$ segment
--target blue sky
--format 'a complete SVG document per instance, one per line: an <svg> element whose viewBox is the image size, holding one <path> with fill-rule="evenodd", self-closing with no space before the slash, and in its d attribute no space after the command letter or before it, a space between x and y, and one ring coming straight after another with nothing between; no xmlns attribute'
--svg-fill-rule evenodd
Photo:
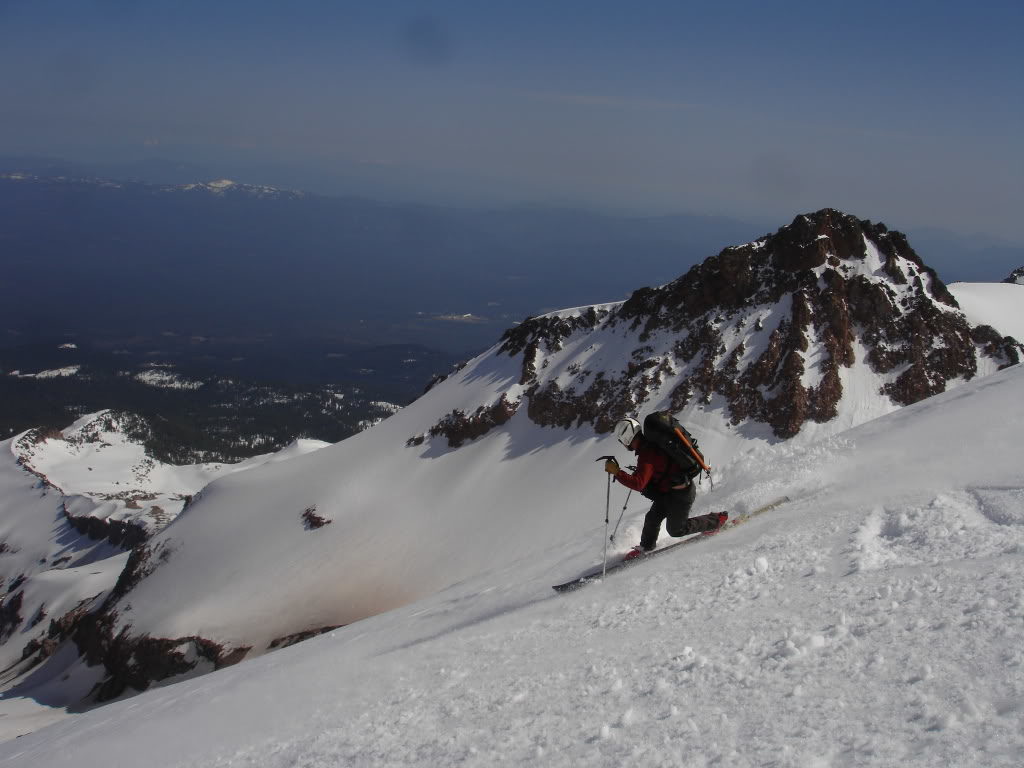
<svg viewBox="0 0 1024 768"><path fill-rule="evenodd" d="M0 154L39 153L84 160L157 156L243 166L296 168L294 178L366 180L375 192L442 202L560 202L645 213L680 211L754 217L782 225L798 212L832 206L900 228L931 226L1024 242L1024 45L1024 4L1007 2L719 2L421 2L117 0L0 0Z"/></svg>

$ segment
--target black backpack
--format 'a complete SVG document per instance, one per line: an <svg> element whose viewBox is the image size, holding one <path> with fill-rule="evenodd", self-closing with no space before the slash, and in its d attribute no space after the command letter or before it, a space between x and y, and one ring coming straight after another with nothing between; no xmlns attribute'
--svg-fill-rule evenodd
<svg viewBox="0 0 1024 768"><path fill-rule="evenodd" d="M710 476L710 468L699 448L696 440L669 411L652 412L643 421L643 435L646 440L661 449L677 467L680 474L690 481L704 471Z"/></svg>

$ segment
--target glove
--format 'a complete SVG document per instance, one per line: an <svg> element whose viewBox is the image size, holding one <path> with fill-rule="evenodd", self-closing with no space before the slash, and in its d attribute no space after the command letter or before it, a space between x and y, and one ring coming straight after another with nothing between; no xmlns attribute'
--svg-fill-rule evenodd
<svg viewBox="0 0 1024 768"><path fill-rule="evenodd" d="M610 474L614 475L618 473L620 468L618 464L616 459L612 458L608 458L605 463L605 471Z"/></svg>

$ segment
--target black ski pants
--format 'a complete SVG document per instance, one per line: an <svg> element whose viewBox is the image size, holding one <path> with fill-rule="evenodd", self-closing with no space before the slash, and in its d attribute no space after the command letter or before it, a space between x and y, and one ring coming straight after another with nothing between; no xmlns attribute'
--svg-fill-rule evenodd
<svg viewBox="0 0 1024 768"><path fill-rule="evenodd" d="M680 537L716 528L718 519L716 514L703 515L693 518L688 517L696 496L696 486L692 481L687 488L658 495L652 498L653 504L645 517L640 544L643 549L648 551L654 549L663 521L669 536Z"/></svg>

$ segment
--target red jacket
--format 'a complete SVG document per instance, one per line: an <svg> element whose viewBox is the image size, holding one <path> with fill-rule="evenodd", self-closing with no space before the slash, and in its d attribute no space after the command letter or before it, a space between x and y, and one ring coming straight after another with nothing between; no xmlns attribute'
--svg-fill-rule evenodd
<svg viewBox="0 0 1024 768"><path fill-rule="evenodd" d="M630 489L637 491L653 490L664 493L670 491L672 478L670 470L672 465L665 453L642 441L636 452L637 456L637 468L635 473L631 474L621 468L614 477L618 482ZM656 484L649 489L646 486L654 480Z"/></svg>

